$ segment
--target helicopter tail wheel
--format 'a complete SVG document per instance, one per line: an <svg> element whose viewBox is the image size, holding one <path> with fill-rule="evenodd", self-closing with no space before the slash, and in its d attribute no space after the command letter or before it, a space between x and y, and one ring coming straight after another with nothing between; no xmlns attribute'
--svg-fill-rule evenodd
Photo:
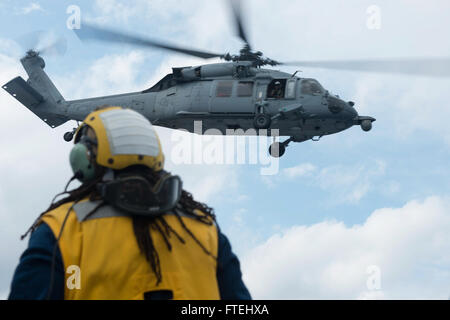
<svg viewBox="0 0 450 320"><path fill-rule="evenodd" d="M66 132L63 137L66 142L70 142L73 139L74 133L70 131L68 132Z"/></svg>
<svg viewBox="0 0 450 320"><path fill-rule="evenodd" d="M283 156L284 153L286 148L284 144L279 142L275 142L271 144L269 148L269 153L272 157L276 157L277 158Z"/></svg>
<svg viewBox="0 0 450 320"><path fill-rule="evenodd" d="M372 127L372 121L368 120L363 120L360 125L362 130L368 132L366 131L370 131Z"/></svg>
<svg viewBox="0 0 450 320"><path fill-rule="evenodd" d="M254 120L254 127L257 129L267 129L269 128L271 123L271 119L269 115L262 113L258 113L260 114L257 114Z"/></svg>

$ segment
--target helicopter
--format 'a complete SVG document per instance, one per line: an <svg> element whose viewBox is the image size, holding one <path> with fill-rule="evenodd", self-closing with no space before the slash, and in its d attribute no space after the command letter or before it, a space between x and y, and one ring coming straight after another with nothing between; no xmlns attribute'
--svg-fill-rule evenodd
<svg viewBox="0 0 450 320"><path fill-rule="evenodd" d="M293 65L337 69L384 72L395 72L433 76L446 76L450 74L450 58L441 58L376 60L312 61L282 62L265 57L261 51L255 51L250 44L245 31L239 1L230 1L238 37L245 43L238 55L215 53L186 48L106 28L83 22L80 29L73 30L81 40L92 40L121 43L148 48L157 48L206 59L219 58L226 62L195 66L177 67L150 88L136 92L76 100L66 101L45 72L45 63L38 50L30 50L20 60L29 77L27 81L19 76L3 85L4 89L53 129L70 120L82 121L87 115L99 106L110 105L133 109L141 113L155 125L175 129L183 129L196 134L195 121L201 121L201 134L212 128L224 134L229 130L248 134L250 128L257 135L261 129L272 130L277 129L280 136L289 137L282 142L273 142L269 148L269 155L281 158L290 142L316 141L324 136L337 133L356 125L366 132L371 130L375 117L358 115L353 101L346 101L326 90L316 79L299 77L296 72L292 74L272 69L263 68L264 66ZM64 133L64 140L72 141L75 130Z"/></svg>

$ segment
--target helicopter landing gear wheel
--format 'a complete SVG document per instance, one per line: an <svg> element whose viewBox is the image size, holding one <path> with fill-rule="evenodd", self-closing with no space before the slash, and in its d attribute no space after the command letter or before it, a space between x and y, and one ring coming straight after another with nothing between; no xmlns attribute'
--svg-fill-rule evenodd
<svg viewBox="0 0 450 320"><path fill-rule="evenodd" d="M285 148L286 149L284 144L279 142L273 142L269 147L269 154L273 157L277 158L283 156L285 152Z"/></svg>
<svg viewBox="0 0 450 320"><path fill-rule="evenodd" d="M74 133L69 131L70 132L66 132L63 137L66 142L70 142L73 139Z"/></svg>
<svg viewBox="0 0 450 320"><path fill-rule="evenodd" d="M264 113L260 113L255 116L253 124L256 129L267 129L269 128L271 123L271 119L270 116Z"/></svg>
<svg viewBox="0 0 450 320"><path fill-rule="evenodd" d="M284 155L286 148L291 141L294 141L293 137L290 137L290 138L281 143L279 142L274 142L270 145L269 150L269 154L273 157L278 158Z"/></svg>
<svg viewBox="0 0 450 320"><path fill-rule="evenodd" d="M79 121L77 121L77 127L74 128L73 129L72 131L69 131L65 133L63 137L66 142L68 142L72 141L73 138L77 130L78 129L76 128L80 126Z"/></svg>

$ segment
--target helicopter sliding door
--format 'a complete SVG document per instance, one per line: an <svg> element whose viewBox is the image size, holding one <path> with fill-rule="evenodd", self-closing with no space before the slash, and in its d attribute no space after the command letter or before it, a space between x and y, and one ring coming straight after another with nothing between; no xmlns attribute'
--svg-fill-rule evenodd
<svg viewBox="0 0 450 320"><path fill-rule="evenodd" d="M199 81L191 87L191 91L188 89L186 89L186 97L190 97L191 103L189 111L194 112L209 112L209 100L212 81Z"/></svg>
<svg viewBox="0 0 450 320"><path fill-rule="evenodd" d="M221 80L215 80L212 90L210 108L210 113L250 113L254 112L254 104L253 100L254 92L254 81Z"/></svg>

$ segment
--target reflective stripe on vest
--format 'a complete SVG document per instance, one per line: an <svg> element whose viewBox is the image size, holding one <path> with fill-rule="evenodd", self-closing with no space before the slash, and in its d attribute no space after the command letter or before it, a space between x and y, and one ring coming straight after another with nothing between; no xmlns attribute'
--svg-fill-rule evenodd
<svg viewBox="0 0 450 320"><path fill-rule="evenodd" d="M163 219L185 240L185 244L181 243L174 234L170 237L171 251L169 251L160 233L152 229L150 231L153 243L159 255L162 278L161 284L156 285L156 277L149 264L138 248L133 229L131 217L109 206L102 206L93 214L86 217L99 203L85 201L75 204L69 214L59 243L65 270L74 265L80 269L80 289L66 283L75 280L70 272L65 274L65 299L143 299L146 292L165 290L172 290L174 299L220 299L216 275L217 261L205 253L183 228L174 214L166 214ZM182 221L210 253L216 258L218 253L218 235L216 225L207 225L186 216L181 216ZM42 221L47 223L57 238L67 212L74 203L67 203L43 215Z"/></svg>

